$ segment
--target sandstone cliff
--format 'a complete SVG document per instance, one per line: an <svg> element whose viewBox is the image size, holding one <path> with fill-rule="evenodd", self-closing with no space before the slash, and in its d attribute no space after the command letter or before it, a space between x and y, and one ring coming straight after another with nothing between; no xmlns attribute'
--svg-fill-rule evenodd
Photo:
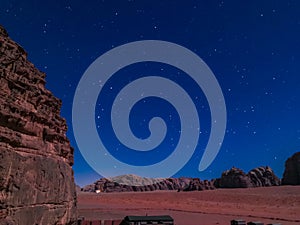
<svg viewBox="0 0 300 225"><path fill-rule="evenodd" d="M36 69L27 59L27 55L23 48L9 38L4 28L0 26L0 220L0 224L26 225L31 224L47 225L54 224L74 224L76 220L76 195L72 169L73 159L73 151L66 136L66 121L60 115L61 101L52 95L50 91L45 88L45 74Z"/></svg>
<svg viewBox="0 0 300 225"><path fill-rule="evenodd" d="M285 170L283 175L282 184L285 185L300 185L300 152L298 152L296 153L288 159L287 160L285 164Z"/></svg>

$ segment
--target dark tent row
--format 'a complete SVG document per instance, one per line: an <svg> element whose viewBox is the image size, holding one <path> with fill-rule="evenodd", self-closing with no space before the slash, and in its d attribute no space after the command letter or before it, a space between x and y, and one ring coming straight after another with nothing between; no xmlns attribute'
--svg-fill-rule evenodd
<svg viewBox="0 0 300 225"><path fill-rule="evenodd" d="M235 219L237 220L232 220L231 223L231 225L263 225L265 224L259 221L255 222L250 222L246 223L246 221L242 219ZM266 224L269 225L282 225L278 223L273 223L275 224Z"/></svg>
<svg viewBox="0 0 300 225"><path fill-rule="evenodd" d="M140 225L153 224L170 225L174 225L174 221L172 217L168 215L163 215L161 216L126 216L123 220L120 225Z"/></svg>

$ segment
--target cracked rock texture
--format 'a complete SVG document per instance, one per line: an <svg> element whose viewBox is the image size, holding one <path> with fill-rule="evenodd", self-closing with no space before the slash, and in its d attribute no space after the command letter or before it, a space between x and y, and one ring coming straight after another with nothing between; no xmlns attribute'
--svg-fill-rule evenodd
<svg viewBox="0 0 300 225"><path fill-rule="evenodd" d="M10 39L4 28L0 25L0 225L8 224L13 225L55 225L68 225L76 223L76 194L72 168L73 162L73 150L66 136L67 125L65 120L60 117L61 100L57 99L50 91L45 88L45 74L36 69L33 64L27 61L27 55L23 48Z"/></svg>

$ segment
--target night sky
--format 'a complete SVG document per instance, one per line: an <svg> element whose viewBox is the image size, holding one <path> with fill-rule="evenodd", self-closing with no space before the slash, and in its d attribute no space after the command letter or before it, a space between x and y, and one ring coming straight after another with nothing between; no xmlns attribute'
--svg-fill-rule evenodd
<svg viewBox="0 0 300 225"><path fill-rule="evenodd" d="M285 160L295 152L300 150L300 1L188 1L107 1L32 1L0 0L0 24L6 28L11 38L20 44L28 53L28 58L38 68L46 73L47 88L63 101L61 115L66 118L69 127L67 135L75 149L74 163L75 180L81 186L92 182L101 177L84 160L76 143L72 126L72 105L76 88L83 74L93 61L106 52L116 47L133 41L150 40L161 40L176 43L192 51L202 58L213 72L223 92L226 104L227 116L227 125L224 140L218 155L206 170L199 172L198 167L210 134L210 109L203 93L183 71L169 65L153 62L138 63L126 67L117 72L103 88L104 96L99 95L95 112L95 120L99 135L103 137L106 146L112 150L111 154L125 162L137 165L145 165L154 163L168 157L180 137L180 128L179 115L171 104L159 98L144 98L134 106L130 115L130 123L133 133L139 138L149 137L148 122L154 116L160 116L167 124L168 132L160 149L153 150L145 157L138 152L123 148L109 128L110 118L104 112L109 111L110 103L122 88L139 77L155 75L170 79L187 89L192 99L198 99L196 105L199 115L201 126L199 143L192 157L184 167L173 176L189 176L207 179L219 177L223 171L235 166L247 171L255 167L269 165L280 178L283 173Z"/></svg>

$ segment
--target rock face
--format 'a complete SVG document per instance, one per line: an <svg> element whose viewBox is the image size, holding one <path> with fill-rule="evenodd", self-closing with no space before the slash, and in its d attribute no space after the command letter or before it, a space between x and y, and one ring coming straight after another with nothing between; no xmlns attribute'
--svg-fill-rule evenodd
<svg viewBox="0 0 300 225"><path fill-rule="evenodd" d="M214 184L216 188L242 188L257 187L272 186L276 186L280 185L280 179L275 175L273 171L270 167L266 166L267 167L260 167L253 169L247 174L241 170L237 168L233 167L233 168L222 173L222 174L221 178L215 180Z"/></svg>
<svg viewBox="0 0 300 225"><path fill-rule="evenodd" d="M0 26L0 224L20 225L37 224L41 225L60 224L76 224L76 195L72 169L73 161L73 151L66 136L67 125L64 119L60 117L61 101L55 97L45 87L45 74L36 69L33 64L27 61L27 55L23 48L10 39L4 28Z"/></svg>
<svg viewBox="0 0 300 225"><path fill-rule="evenodd" d="M283 185L300 185L300 152L297 152L285 162L285 170L283 175L282 184Z"/></svg>
<svg viewBox="0 0 300 225"><path fill-rule="evenodd" d="M233 168L222 173L222 174L221 178L217 179L215 183L215 186L218 188L244 188L253 187L253 185L250 178L248 177L246 173L245 173L241 170L237 168L233 167Z"/></svg>
<svg viewBox="0 0 300 225"><path fill-rule="evenodd" d="M109 179L103 178L97 181L93 184L85 186L81 191L88 192L141 192L145 191L166 190L192 191L208 190L215 189L212 182L208 181L202 181L198 178L175 178L157 179L157 182L151 182L151 184L139 185L140 186L128 185L122 184L122 181L131 179L139 180L139 184L143 184L149 182L149 178L142 178L135 175L126 175L122 176L119 176L118 179L113 179L115 178ZM118 180L118 182L115 181Z"/></svg>

